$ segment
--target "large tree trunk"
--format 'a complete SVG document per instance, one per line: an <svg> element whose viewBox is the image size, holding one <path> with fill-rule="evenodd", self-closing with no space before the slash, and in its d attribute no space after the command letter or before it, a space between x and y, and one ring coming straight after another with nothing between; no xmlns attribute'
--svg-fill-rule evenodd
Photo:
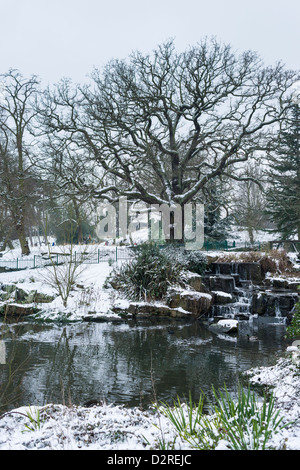
<svg viewBox="0 0 300 470"><path fill-rule="evenodd" d="M163 224L163 229L166 242L169 243L184 244L185 240L184 239L184 206L182 206L180 210L180 219L176 217L174 211L170 211L170 220L166 221L166 225Z"/></svg>
<svg viewBox="0 0 300 470"><path fill-rule="evenodd" d="M26 236L25 229L24 216L20 214L18 219L15 224L15 227L18 235L19 243L20 241L21 251L22 255L29 255L30 253L29 245Z"/></svg>

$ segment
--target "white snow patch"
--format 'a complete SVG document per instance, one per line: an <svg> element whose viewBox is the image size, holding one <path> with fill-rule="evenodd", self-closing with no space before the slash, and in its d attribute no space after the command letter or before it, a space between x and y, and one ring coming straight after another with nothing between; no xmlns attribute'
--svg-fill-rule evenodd
<svg viewBox="0 0 300 470"><path fill-rule="evenodd" d="M219 320L217 323L218 326L226 328L236 328L238 325L238 321L233 319L222 319L224 320Z"/></svg>

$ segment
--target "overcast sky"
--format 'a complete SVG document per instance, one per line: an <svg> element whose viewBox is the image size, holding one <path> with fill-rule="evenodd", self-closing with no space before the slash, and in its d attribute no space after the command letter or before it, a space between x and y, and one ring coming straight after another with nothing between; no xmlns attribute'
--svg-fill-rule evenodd
<svg viewBox="0 0 300 470"><path fill-rule="evenodd" d="M267 65L280 60L289 68L300 69L300 63L300 0L120 0L0 0L0 73L4 73L10 68L17 68L26 77L36 73L44 84L52 84L64 77L70 78L75 82L84 82L94 67L100 68L110 59L127 57L134 48L149 53L159 44L170 38L175 38L176 49L183 50L196 43L206 36L214 36L222 42L229 43L239 52L250 49L258 52Z"/></svg>

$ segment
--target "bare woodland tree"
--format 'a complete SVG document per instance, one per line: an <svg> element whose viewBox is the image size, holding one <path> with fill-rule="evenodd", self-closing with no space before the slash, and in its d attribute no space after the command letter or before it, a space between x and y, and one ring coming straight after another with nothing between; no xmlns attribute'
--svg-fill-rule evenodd
<svg viewBox="0 0 300 470"><path fill-rule="evenodd" d="M200 195L206 186L221 176L247 181L253 178L238 172L239 164L248 160L256 151L265 149L273 135L274 129L285 116L290 105L289 90L299 77L299 73L285 70L282 64L277 64L273 67L264 67L256 53L249 51L235 57L230 46L206 40L180 54L176 52L172 41L163 44L151 55L144 55L139 52L133 53L128 60L113 60L101 71L95 70L92 75L93 85L73 88L69 81L62 81L53 92L45 93L42 112L44 129L50 134L51 145L61 152L60 164L56 167L61 177L67 182L72 174L72 183L78 190L112 201L121 194L151 204L178 204L182 206Z"/></svg>
<svg viewBox="0 0 300 470"><path fill-rule="evenodd" d="M231 208L233 216L238 225L245 228L248 233L250 242L254 244L255 238L255 231L266 229L268 222L265 211L265 200L264 191L266 184L266 177L264 168L255 161L250 161L246 163L243 171L244 175L250 178L246 181L240 181L236 183L231 200Z"/></svg>

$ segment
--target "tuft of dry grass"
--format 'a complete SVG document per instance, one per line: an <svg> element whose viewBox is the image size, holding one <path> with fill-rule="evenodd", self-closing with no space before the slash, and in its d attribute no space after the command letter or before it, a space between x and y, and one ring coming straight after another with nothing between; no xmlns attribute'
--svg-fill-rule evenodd
<svg viewBox="0 0 300 470"><path fill-rule="evenodd" d="M299 275L299 272L295 270L294 266L286 251L279 249L273 249L268 252L261 252L253 251L237 253L223 253L218 257L217 262L245 262L249 263L254 262L260 263L262 270L264 274L268 273L275 274L284 274L288 276L293 275Z"/></svg>

